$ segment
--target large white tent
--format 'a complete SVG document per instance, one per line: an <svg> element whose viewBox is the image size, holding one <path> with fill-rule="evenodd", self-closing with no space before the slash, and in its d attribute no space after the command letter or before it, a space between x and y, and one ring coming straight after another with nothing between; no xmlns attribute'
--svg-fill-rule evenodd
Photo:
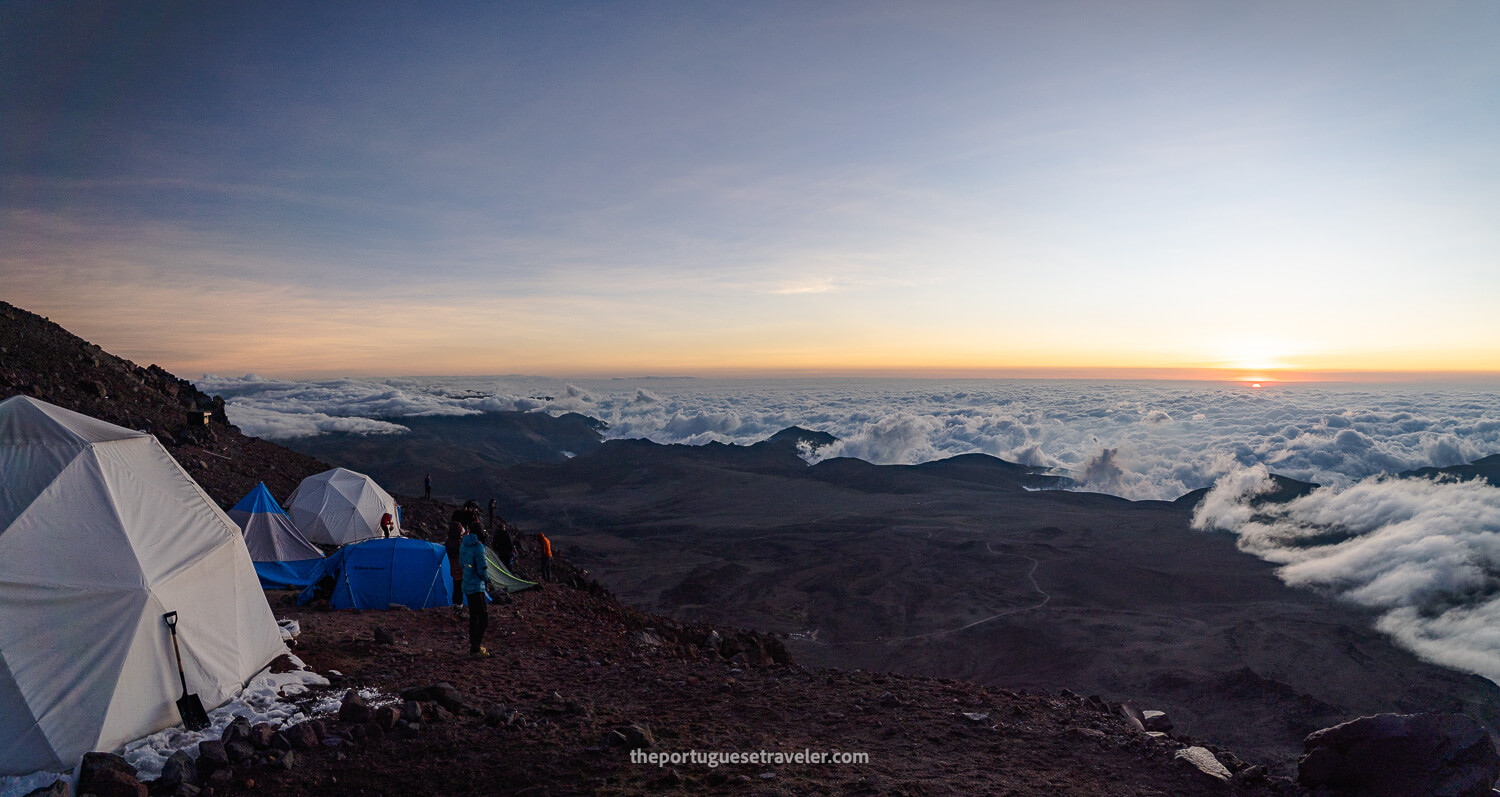
<svg viewBox="0 0 1500 797"><path fill-rule="evenodd" d="M248 680L286 650L238 529L151 435L133 431L19 395L0 402L0 700L0 774L70 770L88 750L111 750L136 738L180 722L175 702L182 694L172 642L163 615L174 610L187 686L210 709L234 697Z"/></svg>
<svg viewBox="0 0 1500 797"><path fill-rule="evenodd" d="M395 500L368 476L341 467L306 477L288 499L288 513L296 527L306 539L314 543L328 545L341 545L384 536L381 526L382 517L389 513L399 526L399 514ZM398 527L392 536L400 536Z"/></svg>

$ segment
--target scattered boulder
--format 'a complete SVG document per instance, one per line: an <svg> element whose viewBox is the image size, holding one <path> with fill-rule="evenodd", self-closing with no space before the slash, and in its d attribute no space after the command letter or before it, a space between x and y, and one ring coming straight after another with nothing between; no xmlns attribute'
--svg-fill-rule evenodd
<svg viewBox="0 0 1500 797"><path fill-rule="evenodd" d="M363 723L371 719L373 711L364 701L356 689L351 688L345 694L342 700L338 714L340 721L354 723Z"/></svg>
<svg viewBox="0 0 1500 797"><path fill-rule="evenodd" d="M114 769L132 776L136 776L136 769L121 756L112 753L96 752L89 752L84 755L80 766L79 779L79 786L87 785L93 776L103 769Z"/></svg>
<svg viewBox="0 0 1500 797"><path fill-rule="evenodd" d="M1373 797L1488 797L1500 772L1500 759L1487 732L1477 721L1465 715L1424 713L1407 715L1387 714L1363 717L1312 733L1304 740L1304 754L1298 761L1298 782L1310 789L1325 789L1332 795L1366 795Z"/></svg>
<svg viewBox="0 0 1500 797"><path fill-rule="evenodd" d="M68 782L64 779L60 779L55 781L50 785L38 788L27 793L22 797L70 797Z"/></svg>
<svg viewBox="0 0 1500 797"><path fill-rule="evenodd" d="M401 712L391 705L386 705L376 709L374 713L374 725L385 732L389 732L394 729L396 721L400 716Z"/></svg>
<svg viewBox="0 0 1500 797"><path fill-rule="evenodd" d="M162 772L156 783L156 790L165 793L170 793L176 790L181 784L195 784L198 779L197 765L193 757L183 750L177 750L168 757L163 765Z"/></svg>
<svg viewBox="0 0 1500 797"><path fill-rule="evenodd" d="M78 794L93 794L99 797L147 797L147 787L136 778L136 770L121 756L109 753L91 752L84 755L80 768L78 787Z"/></svg>
<svg viewBox="0 0 1500 797"><path fill-rule="evenodd" d="M1166 713L1158 710L1146 710L1141 712L1144 729L1149 732L1155 732L1170 733L1174 726Z"/></svg>
<svg viewBox="0 0 1500 797"><path fill-rule="evenodd" d="M449 683L439 683L434 685L406 689L401 692L401 697L403 701L430 702L435 702L449 712L456 715L469 714L478 714L463 694Z"/></svg>
<svg viewBox="0 0 1500 797"><path fill-rule="evenodd" d="M225 744L219 740L206 740L199 743L197 760L196 762L199 778L205 780L220 769L227 769L231 764Z"/></svg>
<svg viewBox="0 0 1500 797"><path fill-rule="evenodd" d="M248 739L249 743L257 749L265 749L271 746L272 742L276 736L276 728L269 723L257 723L251 727Z"/></svg>
<svg viewBox="0 0 1500 797"><path fill-rule="evenodd" d="M243 764L254 759L256 754L254 747L248 741L232 741L223 745L226 755L231 765Z"/></svg>
<svg viewBox="0 0 1500 797"><path fill-rule="evenodd" d="M1147 730L1144 723L1144 717L1142 713L1133 703L1127 701L1119 704L1116 709L1116 713L1123 718L1132 729L1138 732L1143 732Z"/></svg>
<svg viewBox="0 0 1500 797"><path fill-rule="evenodd" d="M252 728L248 720L243 717L235 717L224 729L221 735L221 740L226 746L233 741L249 742L252 735Z"/></svg>
<svg viewBox="0 0 1500 797"><path fill-rule="evenodd" d="M87 783L80 780L79 794L92 794L98 797L148 797L149 793L147 787L133 775L118 769L99 769Z"/></svg>
<svg viewBox="0 0 1500 797"><path fill-rule="evenodd" d="M317 747L320 739L313 722L309 721L296 724L282 730L290 744L291 749L298 750L309 750Z"/></svg>
<svg viewBox="0 0 1500 797"><path fill-rule="evenodd" d="M643 749L650 748L654 743L654 738L647 726L640 723L631 723L633 724L618 727L609 733L606 739L606 745L610 747L623 747L628 750Z"/></svg>
<svg viewBox="0 0 1500 797"><path fill-rule="evenodd" d="M1175 760L1185 762L1212 779L1223 782L1229 781L1231 777L1230 771L1215 756L1211 751L1204 747L1198 746L1191 746L1177 751L1174 756Z"/></svg>
<svg viewBox="0 0 1500 797"><path fill-rule="evenodd" d="M390 631L382 627L376 627L373 631L373 641L378 644L395 644L395 637Z"/></svg>

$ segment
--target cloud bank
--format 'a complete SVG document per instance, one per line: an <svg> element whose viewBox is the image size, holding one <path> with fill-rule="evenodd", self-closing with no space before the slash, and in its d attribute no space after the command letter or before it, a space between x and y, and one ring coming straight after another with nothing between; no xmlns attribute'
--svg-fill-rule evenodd
<svg viewBox="0 0 1500 797"><path fill-rule="evenodd" d="M1137 499L1174 499L1238 469L1261 465L1281 475L1341 487L1369 476L1425 466L1453 465L1500 452L1500 417L1490 393L1470 387L1281 386L1260 390L1216 383L1117 382L1002 380L719 380L677 379L555 380L530 377L339 379L312 382L207 376L198 382L204 390L226 396L231 419L248 433L277 440L326 432L400 433L400 417L497 411L581 412L609 423L611 437L648 439L661 443L754 443L792 424L832 433L841 441L818 452L819 457L851 456L879 464L910 464L973 452L1068 472L1086 489Z"/></svg>
<svg viewBox="0 0 1500 797"><path fill-rule="evenodd" d="M1173 499L1191 490L1211 486L1194 519L1198 528L1232 530L1243 549L1280 565L1280 574L1290 585L1324 590L1379 612L1378 628L1423 657L1500 681L1500 490L1484 484L1389 478L1393 471L1463 463L1500 451L1500 421L1491 392L1465 387L1280 386L1259 390L1225 384L998 380L761 380L635 379L566 381L524 377L287 381L205 376L199 387L228 398L230 419L249 433L277 439L335 431L400 434L400 417L494 411L581 412L609 423L609 436L667 443L753 443L791 425L829 432L841 441L807 457L851 456L879 464L908 464L975 452L1068 472L1086 489L1137 499ZM1256 501L1271 485L1270 472L1325 485L1309 495L1279 506Z"/></svg>
<svg viewBox="0 0 1500 797"><path fill-rule="evenodd" d="M1192 522L1197 529L1226 529L1239 535L1239 548L1281 565L1277 573L1290 585L1322 590L1381 613L1376 627L1426 659L1500 681L1500 490L1482 481L1465 482L1373 476L1343 487L1325 487L1281 505L1255 501L1273 486L1265 465L1237 469L1221 478L1199 504Z"/></svg>

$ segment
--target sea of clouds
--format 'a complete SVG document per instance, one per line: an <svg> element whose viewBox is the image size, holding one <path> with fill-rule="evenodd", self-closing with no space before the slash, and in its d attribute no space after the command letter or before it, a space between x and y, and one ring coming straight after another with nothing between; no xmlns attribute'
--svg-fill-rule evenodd
<svg viewBox="0 0 1500 797"><path fill-rule="evenodd" d="M1212 487L1193 517L1196 528L1237 533L1242 549L1281 565L1280 576L1292 585L1325 591L1380 612L1379 627L1425 658L1500 681L1500 489L1485 484L1390 478L1390 474L1421 467L1457 465L1500 452L1500 385L1250 385L1211 383L990 380L754 380L656 379L565 381L520 377L283 381L249 377L200 379L200 388L227 397L229 418L248 433L277 440L332 431L399 435L403 416L510 410L583 413L607 422L611 438L645 438L661 443L753 443L791 425L832 433L841 441L816 453L819 458L851 456L879 464L909 464L976 452L1068 473L1085 489L1136 499L1174 499L1193 489ZM1269 486L1271 472L1324 486L1309 495L1278 506L1256 500Z"/></svg>
<svg viewBox="0 0 1500 797"><path fill-rule="evenodd" d="M198 386L228 399L230 419L247 433L275 440L332 432L400 434L400 417L509 410L583 413L609 423L608 437L649 439L661 443L753 443L791 425L829 432L841 441L817 453L819 457L851 456L879 464L910 464L974 452L1067 471L1086 489L1137 499L1174 499L1238 468L1259 464L1294 478L1342 487L1370 475L1420 467L1460 464L1500 451L1500 415L1494 391L1458 386L1271 385L1261 389L1230 383L859 379L785 380L634 379L565 381L525 377L488 377L298 381L205 376Z"/></svg>

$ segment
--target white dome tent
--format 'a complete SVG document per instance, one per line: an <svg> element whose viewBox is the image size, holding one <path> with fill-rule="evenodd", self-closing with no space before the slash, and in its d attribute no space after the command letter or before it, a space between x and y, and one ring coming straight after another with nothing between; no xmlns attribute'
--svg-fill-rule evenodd
<svg viewBox="0 0 1500 797"><path fill-rule="evenodd" d="M390 513L397 527L392 536L399 536L399 514L395 500L368 476L341 467L306 477L288 499L288 513L296 527L309 542L326 545L341 545L385 536L381 528L381 518Z"/></svg>
<svg viewBox="0 0 1500 797"><path fill-rule="evenodd" d="M253 676L286 650L238 529L151 435L125 429L21 395L0 402L0 667L0 775L72 769L89 750L109 750L180 721L175 702L182 694L172 642L162 615L174 611L188 690L211 709L234 697Z"/></svg>

